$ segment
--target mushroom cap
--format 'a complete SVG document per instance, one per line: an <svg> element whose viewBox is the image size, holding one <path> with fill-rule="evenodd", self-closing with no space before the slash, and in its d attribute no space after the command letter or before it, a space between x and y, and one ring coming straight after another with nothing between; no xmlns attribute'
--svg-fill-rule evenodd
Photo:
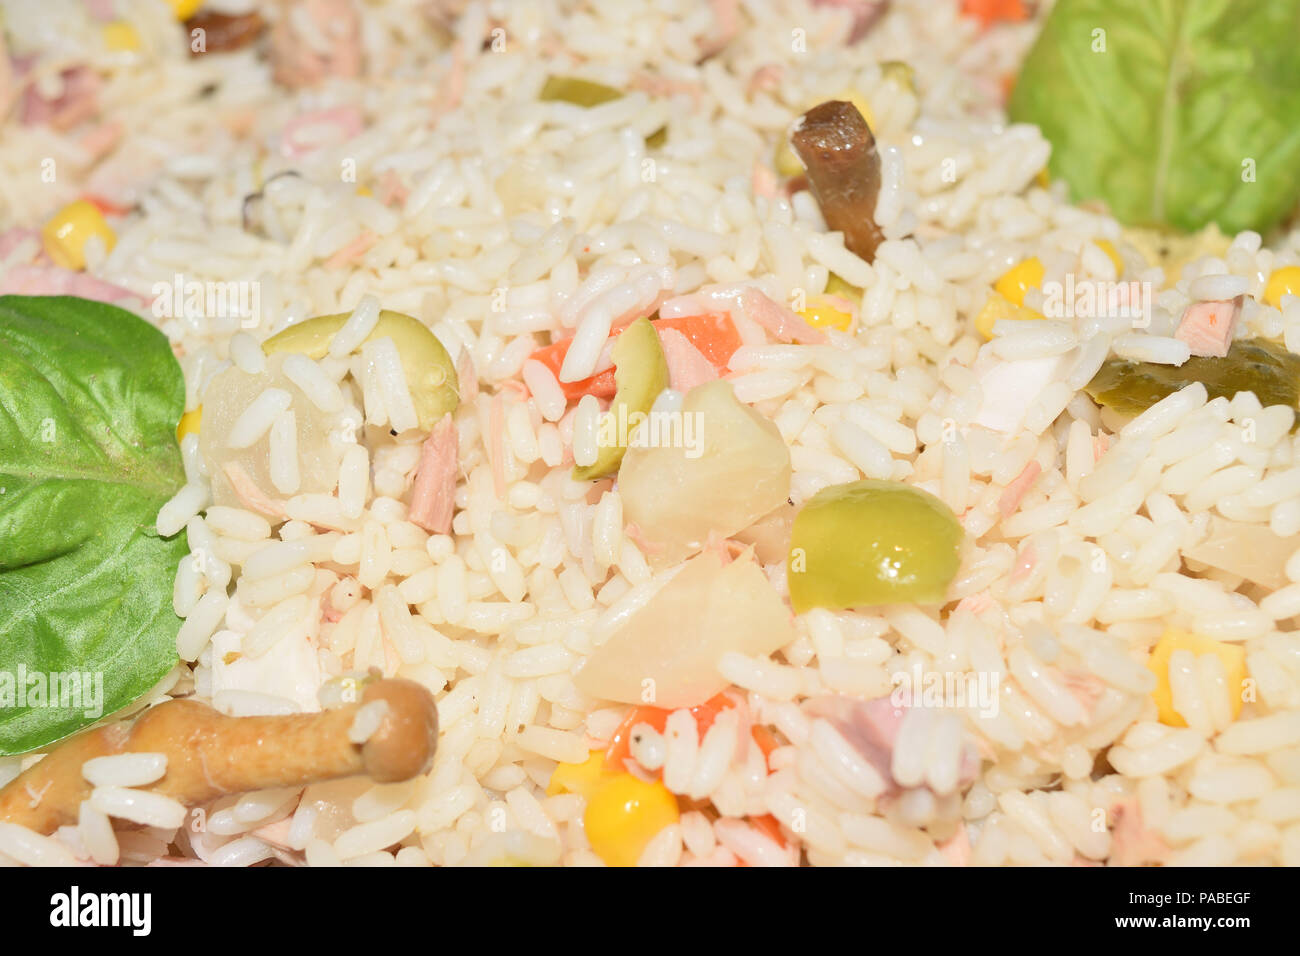
<svg viewBox="0 0 1300 956"><path fill-rule="evenodd" d="M427 688L413 681L400 679L387 679L368 685L362 695L362 704L377 700L387 702L388 710L378 728L362 746L362 755L366 773L377 782L384 783L404 781L426 772L431 765L437 747L438 723L436 703L432 694Z"/></svg>

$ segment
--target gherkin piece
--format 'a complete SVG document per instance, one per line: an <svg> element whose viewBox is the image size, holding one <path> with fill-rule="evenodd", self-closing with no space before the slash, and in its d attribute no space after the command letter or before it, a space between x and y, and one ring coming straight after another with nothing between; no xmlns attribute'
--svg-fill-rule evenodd
<svg viewBox="0 0 1300 956"><path fill-rule="evenodd" d="M547 78L539 96L542 101L562 101L581 107L588 108L621 98L623 93L610 86L578 77L558 75L552 75Z"/></svg>
<svg viewBox="0 0 1300 956"><path fill-rule="evenodd" d="M608 422L617 426L621 421L629 424L629 433L649 413L656 398L669 384L669 374L666 359L656 330L647 318L641 317L630 324L615 341L611 354L615 369L616 393L610 406ZM617 472L627 450L626 435L607 436L602 425L597 458L591 465L574 467L572 474L575 481L596 480Z"/></svg>
<svg viewBox="0 0 1300 956"><path fill-rule="evenodd" d="M1236 340L1225 357L1193 357L1180 366L1112 359L1106 362L1084 389L1094 400L1122 415L1136 416L1167 396L1196 381L1203 383L1210 399L1221 397L1231 399L1237 392L1252 391L1264 407L1281 404L1300 408L1300 357L1279 344L1266 339Z"/></svg>
<svg viewBox="0 0 1300 956"><path fill-rule="evenodd" d="M808 500L794 519L787 578L792 604L797 614L816 607L838 610L861 606L915 602L940 603L959 567L964 530L946 504L932 494L900 482L869 479L827 487Z"/></svg>

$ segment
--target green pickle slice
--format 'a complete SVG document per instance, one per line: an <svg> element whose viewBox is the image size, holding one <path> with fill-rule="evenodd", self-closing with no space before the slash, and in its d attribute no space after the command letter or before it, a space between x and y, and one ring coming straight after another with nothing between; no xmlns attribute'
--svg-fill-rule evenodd
<svg viewBox="0 0 1300 956"><path fill-rule="evenodd" d="M1193 357L1180 366L1112 359L1106 362L1084 389L1093 399L1123 415L1136 416L1167 396L1196 381L1204 383L1210 399L1221 397L1232 398L1237 392L1252 391L1264 407L1281 404L1295 408L1300 406L1300 357L1266 338L1234 341L1225 357Z"/></svg>
<svg viewBox="0 0 1300 956"><path fill-rule="evenodd" d="M669 385L669 372L658 334L647 317L642 317L630 324L615 341L611 354L615 369L616 392L608 412L614 422L628 421L630 432L638 417L650 411L655 399ZM626 444L602 442L595 462L587 466L574 466L573 480L593 480L605 477L617 471L627 450Z"/></svg>

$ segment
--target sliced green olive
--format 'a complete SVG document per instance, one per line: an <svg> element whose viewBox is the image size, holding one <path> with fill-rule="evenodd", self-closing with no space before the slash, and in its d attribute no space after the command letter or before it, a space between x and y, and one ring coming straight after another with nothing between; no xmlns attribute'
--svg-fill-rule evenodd
<svg viewBox="0 0 1300 956"><path fill-rule="evenodd" d="M828 277L825 294L860 302L864 290L849 283L838 275L831 272Z"/></svg>
<svg viewBox="0 0 1300 956"><path fill-rule="evenodd" d="M455 410L459 402L457 370L449 354L431 330L415 317L384 309L366 342L386 337L391 338L398 351L421 429L430 430L446 414ZM263 342L263 351L268 355L280 352L296 352L317 360L324 357L334 336L345 324L351 313L340 313L312 318L291 326Z"/></svg>
<svg viewBox="0 0 1300 956"><path fill-rule="evenodd" d="M615 367L616 392L601 430L596 462L586 466L575 466L572 477L576 480L592 480L605 477L617 471L627 450L626 441L634 427L650 410L657 396L669 385L669 375L666 359L656 331L648 319L643 317L633 322L615 341L611 354ZM627 423L627 434L619 434L620 423ZM610 423L614 426L614 436L607 435Z"/></svg>
<svg viewBox="0 0 1300 956"><path fill-rule="evenodd" d="M539 96L542 101L562 101L581 107L588 108L621 98L623 94L617 89L601 83L574 76L552 75L547 78Z"/></svg>
<svg viewBox="0 0 1300 956"><path fill-rule="evenodd" d="M621 98L624 94L617 89L597 82L577 77L557 75L551 75L547 79L538 97L543 101L561 101L585 108L589 108ZM645 146L650 149L660 149L667 141L668 129L665 124L645 137Z"/></svg>
<svg viewBox="0 0 1300 956"><path fill-rule="evenodd" d="M1096 401L1123 415L1136 416L1157 402L1194 381L1203 382L1210 398L1225 397L1230 399L1239 391L1252 391L1263 406L1282 404L1300 408L1300 356L1290 352L1283 346L1266 339L1235 340L1225 357L1192 357L1180 366L1115 359L1106 362L1086 387L1088 394Z"/></svg>
<svg viewBox="0 0 1300 956"><path fill-rule="evenodd" d="M883 79L909 92L915 93L914 69L904 61L882 61L880 65Z"/></svg>
<svg viewBox="0 0 1300 956"><path fill-rule="evenodd" d="M912 602L931 603L942 601L949 584L958 571L964 531L950 509L934 495L897 481L864 480L825 488L808 501L794 518L788 567L788 583L794 609L798 614L815 607L842 609L858 606Z"/></svg>

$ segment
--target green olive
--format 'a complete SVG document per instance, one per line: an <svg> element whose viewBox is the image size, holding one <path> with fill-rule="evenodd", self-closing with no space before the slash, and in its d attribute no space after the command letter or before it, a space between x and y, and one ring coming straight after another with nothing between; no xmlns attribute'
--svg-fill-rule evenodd
<svg viewBox="0 0 1300 956"><path fill-rule="evenodd" d="M880 63L882 78L909 92L915 93L914 71L910 65L902 61L884 61Z"/></svg>
<svg viewBox="0 0 1300 956"><path fill-rule="evenodd" d="M576 480L592 480L605 477L617 471L627 450L627 434L605 435L610 423L617 429L620 423L626 422L628 434L650 410L656 397L669 385L669 374L665 356L656 331L648 319L643 316L630 324L616 339L611 354L615 367L616 392L602 425L597 460L589 466L575 466L572 477Z"/></svg>
<svg viewBox="0 0 1300 956"><path fill-rule="evenodd" d="M864 290L849 283L837 274L830 272L825 290L826 294L860 303Z"/></svg>
<svg viewBox="0 0 1300 956"><path fill-rule="evenodd" d="M931 603L942 601L960 563L959 551L965 533L950 509L934 495L897 481L864 480L825 488L808 501L794 518L788 567L788 583L794 609L798 614L817 606L836 610L858 606L912 602Z"/></svg>
<svg viewBox="0 0 1300 956"><path fill-rule="evenodd" d="M547 79L538 97L543 101L561 101L585 108L589 108L621 98L624 94L617 89L597 82L573 76L551 75ZM645 137L645 144L648 149L658 149L665 145L669 131L666 125L657 129Z"/></svg>
<svg viewBox="0 0 1300 956"><path fill-rule="evenodd" d="M1239 391L1252 391L1263 406L1283 404L1295 408L1300 407L1300 357L1268 339L1235 340L1225 357L1192 357L1180 366L1112 359L1106 362L1085 388L1093 399L1123 415L1136 416L1157 402L1194 381L1205 384L1209 398L1226 397L1230 399Z"/></svg>
<svg viewBox="0 0 1300 956"><path fill-rule="evenodd" d="M581 107L588 108L621 98L623 94L619 90L601 83L573 76L552 75L547 78L539 96L542 101L562 101Z"/></svg>
<svg viewBox="0 0 1300 956"><path fill-rule="evenodd" d="M400 356L408 387L422 429L429 430L446 414L455 410L459 402L458 379L455 365L445 348L432 331L415 317L384 309L366 342L386 337L391 338ZM334 336L348 320L350 313L340 313L312 318L291 326L263 342L263 351L268 355L280 352L297 352L313 359L324 358Z"/></svg>

